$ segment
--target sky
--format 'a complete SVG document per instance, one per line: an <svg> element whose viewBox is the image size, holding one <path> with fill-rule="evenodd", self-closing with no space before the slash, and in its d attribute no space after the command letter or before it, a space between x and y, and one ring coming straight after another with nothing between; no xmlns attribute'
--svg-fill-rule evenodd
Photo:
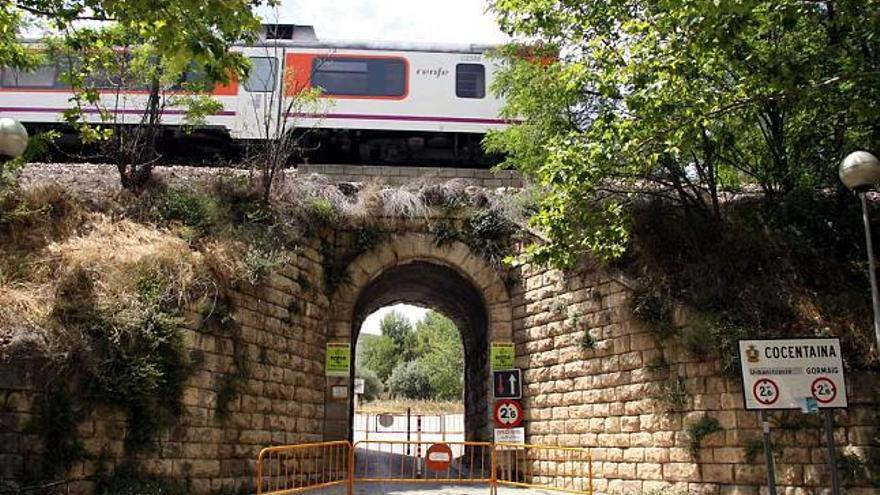
<svg viewBox="0 0 880 495"><path fill-rule="evenodd" d="M336 40L429 42L464 43L503 43L509 39L498 29L491 13L486 12L487 2L483 0L282 0L277 17L272 9L262 8L260 12L266 22L287 23L313 25L319 39Z"/></svg>
<svg viewBox="0 0 880 495"><path fill-rule="evenodd" d="M397 311L407 318L414 325L425 316L428 310L427 308L403 304L399 304L386 307L380 309L368 316L361 327L361 331L372 334L381 335L380 326L381 319L386 315L392 311Z"/></svg>

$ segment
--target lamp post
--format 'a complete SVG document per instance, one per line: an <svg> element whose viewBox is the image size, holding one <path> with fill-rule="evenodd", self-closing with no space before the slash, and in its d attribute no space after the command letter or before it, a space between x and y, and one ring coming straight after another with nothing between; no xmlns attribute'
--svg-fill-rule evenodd
<svg viewBox="0 0 880 495"><path fill-rule="evenodd" d="M16 120L9 118L0 118L0 160L4 161L7 159L16 158L22 155L27 147L28 141L28 133L22 124Z"/></svg>
<svg viewBox="0 0 880 495"><path fill-rule="evenodd" d="M839 177L846 187L855 192L860 198L866 241L867 254L869 263L869 277L871 286L874 320L874 330L878 353L880 353L880 293L878 293L878 286L875 261L866 196L867 191L880 182L880 160L871 153L864 151L857 151L848 155L842 162L839 168Z"/></svg>

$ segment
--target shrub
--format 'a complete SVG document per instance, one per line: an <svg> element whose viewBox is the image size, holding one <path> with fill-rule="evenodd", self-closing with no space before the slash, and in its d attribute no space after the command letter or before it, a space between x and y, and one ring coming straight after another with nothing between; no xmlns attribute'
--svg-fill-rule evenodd
<svg viewBox="0 0 880 495"><path fill-rule="evenodd" d="M410 399L426 399L430 398L434 395L428 370L418 361L409 361L411 362L402 363L395 367L388 382L388 387L393 395Z"/></svg>
<svg viewBox="0 0 880 495"><path fill-rule="evenodd" d="M372 370L362 367L357 370L356 377L364 380L364 388L363 401L372 401L377 399L384 390L384 385L376 373Z"/></svg>
<svg viewBox="0 0 880 495"><path fill-rule="evenodd" d="M703 439L710 434L722 431L722 427L717 419L708 415L704 415L686 426L686 432L688 439L688 448L692 457L696 458L701 447Z"/></svg>
<svg viewBox="0 0 880 495"><path fill-rule="evenodd" d="M179 222L196 230L199 234L204 235L218 222L220 215L219 206L216 200L206 193L183 187L171 187L158 190L152 199L155 205L156 212L159 218L167 222Z"/></svg>

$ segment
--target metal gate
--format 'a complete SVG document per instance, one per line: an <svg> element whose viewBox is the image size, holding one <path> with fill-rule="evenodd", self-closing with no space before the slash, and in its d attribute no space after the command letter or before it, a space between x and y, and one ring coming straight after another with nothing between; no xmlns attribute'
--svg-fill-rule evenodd
<svg viewBox="0 0 880 495"><path fill-rule="evenodd" d="M345 486L347 494L352 495L356 483L421 483L486 485L488 493L495 494L500 486L515 487L556 492L591 495L593 475L590 449L555 446L491 443L485 442L456 442L440 443L369 440L353 444L343 441L272 447L261 450L256 467L256 495L277 495L301 493L339 485ZM445 456L433 456L442 451Z"/></svg>

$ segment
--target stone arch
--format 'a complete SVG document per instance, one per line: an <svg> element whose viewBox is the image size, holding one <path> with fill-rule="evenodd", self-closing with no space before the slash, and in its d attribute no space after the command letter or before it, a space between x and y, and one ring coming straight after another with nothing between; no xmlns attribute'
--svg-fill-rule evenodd
<svg viewBox="0 0 880 495"><path fill-rule="evenodd" d="M485 439L489 437L491 395L489 387L491 383L488 357L490 342L508 342L512 340L512 307L506 284L498 270L460 241L437 247L433 235L409 233L395 236L354 260L349 266L351 281L338 289L330 298L329 326L327 333L328 342L348 342L352 347L352 354L362 322L369 314L385 305L402 302L419 304L437 309L455 322L461 333L465 350L465 388L466 428L468 439ZM350 438L352 406L350 400L333 399L332 387L351 387L351 379L328 377L325 405L325 440Z"/></svg>

